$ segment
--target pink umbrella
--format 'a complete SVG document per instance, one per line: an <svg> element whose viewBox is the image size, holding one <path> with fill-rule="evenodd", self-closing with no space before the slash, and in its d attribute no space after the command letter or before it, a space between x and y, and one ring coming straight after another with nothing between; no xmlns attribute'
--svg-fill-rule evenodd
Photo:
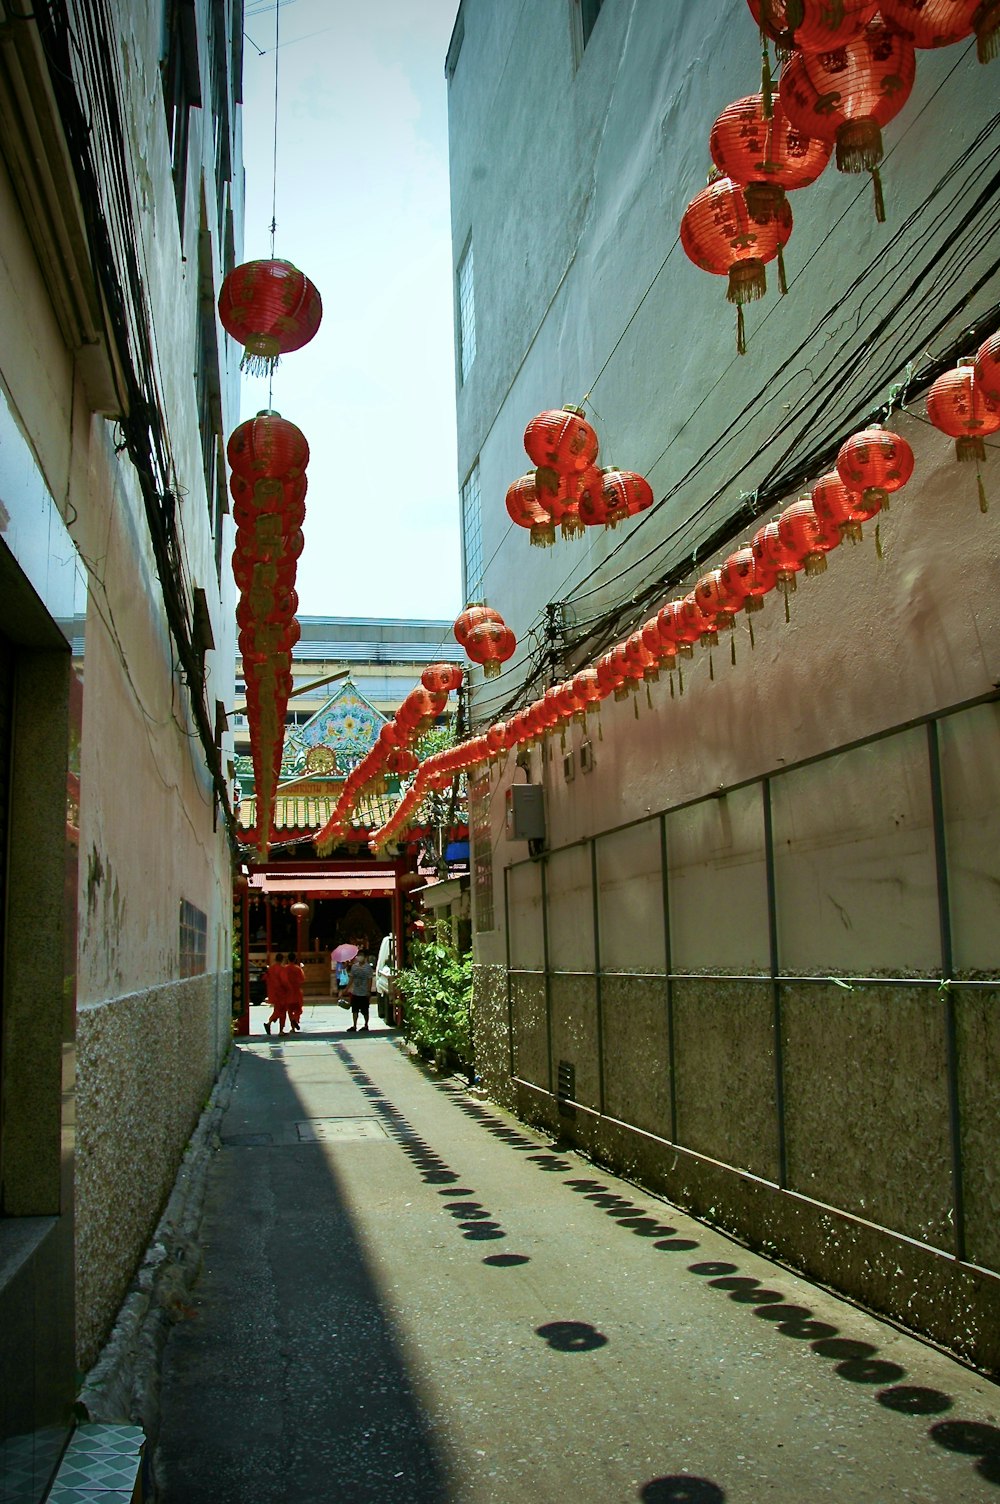
<svg viewBox="0 0 1000 1504"><path fill-rule="evenodd" d="M358 947L349 943L342 943L335 948L331 953L331 959L333 963L347 962L352 960L358 955Z"/></svg>

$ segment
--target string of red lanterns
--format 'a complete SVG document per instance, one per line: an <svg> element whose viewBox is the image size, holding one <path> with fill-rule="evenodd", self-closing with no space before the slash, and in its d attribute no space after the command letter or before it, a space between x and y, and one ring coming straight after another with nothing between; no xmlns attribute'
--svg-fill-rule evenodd
<svg viewBox="0 0 1000 1504"><path fill-rule="evenodd" d="M265 861L273 829L274 802L280 775L287 705L292 689L292 650L299 637L295 583L298 559L303 549L308 442L296 425L269 408L235 428L227 444L236 529L233 569L240 596L237 611L256 798L256 834L260 858ZM240 368L259 374L272 374L280 355L300 348L316 335L322 316L321 298L313 283L290 262L272 259L241 264L226 276L219 294L219 318L227 332L245 346Z"/></svg>
<svg viewBox="0 0 1000 1504"><path fill-rule="evenodd" d="M606 697L624 698L668 672L673 697L675 673L683 694L682 661L692 656L696 643L710 651L718 645L720 631L731 631L740 612L752 615L763 607L765 595L781 587L788 617L788 594L795 589L798 574L814 575L826 569L827 555L845 539L861 540L862 524L888 509L890 496L907 484L914 470L914 455L906 439L874 422L842 444L834 469L816 480L811 493L787 505L778 517L763 524L749 543L738 546L721 565L706 572L687 595L669 601L628 638L601 655L596 664L547 689L540 698L476 736L427 759L418 769L414 782L385 825L372 834L369 844L373 852L399 837L413 819L426 792L447 785L457 774L498 759L513 748L537 743L574 720L584 722ZM986 402L1000 404L1000 332L983 343L973 364L960 366L959 370L980 372ZM479 605L462 614L481 613L469 629L500 614Z"/></svg>
<svg viewBox="0 0 1000 1504"><path fill-rule="evenodd" d="M313 839L319 854L324 857L347 835L350 818L362 795L369 789L383 790L387 776L406 776L423 768L411 747L444 711L450 691L460 689L464 676L461 666L449 663L437 663L423 670L420 684L408 693L392 719L382 726L375 744L350 772L327 822Z"/></svg>
<svg viewBox="0 0 1000 1504"><path fill-rule="evenodd" d="M743 305L766 294L765 263L777 259L781 292L786 290L782 253L793 227L784 193L811 185L821 175L834 151L839 172L872 174L877 221L886 220L879 166L883 156L882 131L906 105L915 80L917 50L951 45L975 34L981 63L1000 55L1000 4L993 0L842 0L835 6L824 0L747 0L763 42L762 90L725 107L710 130L709 146L717 178L691 200L681 218L680 239L686 254L701 270L728 277L728 299L738 306L738 353L746 351ZM777 94L773 96L768 46L772 41L784 61Z"/></svg>

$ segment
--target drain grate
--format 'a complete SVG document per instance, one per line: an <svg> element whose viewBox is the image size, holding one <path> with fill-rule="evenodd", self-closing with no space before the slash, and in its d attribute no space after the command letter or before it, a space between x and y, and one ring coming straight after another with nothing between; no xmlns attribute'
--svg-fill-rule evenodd
<svg viewBox="0 0 1000 1504"><path fill-rule="evenodd" d="M341 1117L316 1120L299 1121L296 1126L300 1142L355 1141L372 1140L386 1142L388 1136L382 1124L374 1117Z"/></svg>

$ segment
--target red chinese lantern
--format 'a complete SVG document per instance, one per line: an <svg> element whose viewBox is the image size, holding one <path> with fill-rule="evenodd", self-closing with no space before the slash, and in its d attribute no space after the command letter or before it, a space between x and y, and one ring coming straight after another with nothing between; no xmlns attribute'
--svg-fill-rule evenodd
<svg viewBox="0 0 1000 1504"><path fill-rule="evenodd" d="M717 275L728 275L727 299L738 307L738 351L745 354L744 303L763 297L766 291L765 264L773 259L787 242L792 230L792 213L786 201L777 207L767 224L758 224L750 215L743 189L726 176L707 185L687 206L681 221L680 236L685 253L701 269Z"/></svg>
<svg viewBox="0 0 1000 1504"><path fill-rule="evenodd" d="M613 693L619 699L618 692L626 677L625 667L615 660L612 652L606 652L598 658L595 668L602 694L600 698L606 698Z"/></svg>
<svg viewBox="0 0 1000 1504"><path fill-rule="evenodd" d="M914 457L908 442L878 423L846 440L837 456L836 469L848 489L859 492L864 503L869 506L876 502L884 510L889 510L889 494L905 485L913 473Z"/></svg>
<svg viewBox="0 0 1000 1504"><path fill-rule="evenodd" d="M826 554L841 543L841 535L836 525L819 517L814 509L810 498L801 498L784 509L778 520L778 533L780 541L801 560L807 576L821 572L826 569Z"/></svg>
<svg viewBox="0 0 1000 1504"><path fill-rule="evenodd" d="M796 575L803 569L803 561L780 538L777 521L773 520L757 531L750 543L754 558L766 569L773 571L777 585L781 587L784 597L786 622L790 619L788 595L797 589Z"/></svg>
<svg viewBox="0 0 1000 1504"><path fill-rule="evenodd" d="M460 666L449 663L439 663L426 667L421 674L421 685L434 694L446 694L461 687L465 673Z"/></svg>
<svg viewBox="0 0 1000 1504"><path fill-rule="evenodd" d="M974 461L977 466L978 493L980 510L985 513L988 505L979 465L986 457L984 436L1000 430L1000 403L989 398L977 383L975 359L967 358L960 361L955 370L944 373L935 380L927 394L927 416L937 429L955 439L956 458L960 461Z"/></svg>
<svg viewBox="0 0 1000 1504"><path fill-rule="evenodd" d="M978 350L975 360L976 383L991 401L1000 401L1000 331L985 340Z"/></svg>
<svg viewBox="0 0 1000 1504"><path fill-rule="evenodd" d="M927 415L932 424L942 432L955 439L956 458L960 461L982 461L986 458L983 437L1000 430L1000 403L987 396L977 380L975 359L961 359L955 370L945 372L935 380L927 394Z"/></svg>
<svg viewBox="0 0 1000 1504"><path fill-rule="evenodd" d="M652 490L645 478L637 473L611 467L604 470L602 489L607 526L614 529L618 521L636 515L652 506L654 500Z"/></svg>
<svg viewBox="0 0 1000 1504"><path fill-rule="evenodd" d="M597 434L585 418L581 408L568 406L560 410L548 410L537 415L527 424L524 435L524 447L533 464L538 468L551 470L559 476L585 470L596 461L599 445Z"/></svg>
<svg viewBox="0 0 1000 1504"><path fill-rule="evenodd" d="M457 642L465 649L468 636L472 629L481 623L488 621L498 622L503 626L503 619L500 613L492 608L482 604L476 604L466 608L455 621L453 631Z"/></svg>
<svg viewBox="0 0 1000 1504"><path fill-rule="evenodd" d="M532 545L546 547L555 542L555 531L552 517L542 500L536 482L536 472L529 472L511 484L506 493L505 503L508 514L515 525L529 529Z"/></svg>
<svg viewBox="0 0 1000 1504"><path fill-rule="evenodd" d="M654 653L646 643L642 630L638 629L631 634L625 642L625 655L632 667L632 677L655 681L659 679L659 653Z"/></svg>
<svg viewBox="0 0 1000 1504"><path fill-rule="evenodd" d="M591 666L580 671L574 676L573 681L576 696L584 717L591 707L598 706L602 696L602 689L597 670Z"/></svg>
<svg viewBox="0 0 1000 1504"><path fill-rule="evenodd" d="M906 35L916 48L927 49L950 45L976 33L979 62L985 63L996 57L1000 48L1000 6L992 0L942 0L880 0L879 8L884 18Z"/></svg>
<svg viewBox="0 0 1000 1504"><path fill-rule="evenodd" d="M721 567L710 571L697 582L694 592L694 599L702 615L720 629L733 629L737 612L742 609L745 597L742 591L735 588L731 582L724 578Z"/></svg>
<svg viewBox="0 0 1000 1504"><path fill-rule="evenodd" d="M500 674L502 664L512 656L516 647L515 635L502 621L484 620L473 626L469 631L463 645L470 659L483 667L485 678L493 678Z"/></svg>
<svg viewBox="0 0 1000 1504"><path fill-rule="evenodd" d="M820 477L813 487L811 495L812 506L817 517L829 525L837 528L842 539L861 540L861 519L857 514L859 505L864 505L859 493L848 490L838 473L834 470Z"/></svg>
<svg viewBox="0 0 1000 1504"><path fill-rule="evenodd" d="M586 527L579 514L579 500L582 481L592 467L588 467L588 471L573 471L559 476L554 471L540 468L535 473L537 493L543 509L549 513L553 522L559 522L562 537L570 538L582 535Z"/></svg>
<svg viewBox="0 0 1000 1504"><path fill-rule="evenodd" d="M240 424L231 434L227 447L227 456L232 470L241 477L252 482L262 478L291 482L301 480L309 460L309 446L300 429L274 410L263 410L255 417Z"/></svg>
<svg viewBox="0 0 1000 1504"><path fill-rule="evenodd" d="M677 657L688 658L693 656L692 644L701 633L689 631L689 624L682 619L681 612L682 603L679 599L667 602L658 612L657 621L661 640L668 649L672 648Z"/></svg>
<svg viewBox="0 0 1000 1504"><path fill-rule="evenodd" d="M710 134L710 150L714 163L726 176L743 187L748 211L755 223L767 223L783 200L785 192L805 187L816 181L829 162L833 149L832 142L807 136L790 124L779 100L774 101L771 113L766 115L764 96L758 93L738 100L726 107L716 120Z"/></svg>
<svg viewBox="0 0 1000 1504"><path fill-rule="evenodd" d="M220 320L227 332L245 347L240 367L256 375L269 374L277 364L280 355L299 349L311 340L317 331L322 317L322 305L319 293L309 279L289 262L281 260L261 260L242 264L229 273L222 284L218 303Z"/></svg>
<svg viewBox="0 0 1000 1504"><path fill-rule="evenodd" d="M581 473L578 485L577 513L584 526L599 526L612 527L616 524L609 521L606 501L604 495L604 471L596 465Z"/></svg>
<svg viewBox="0 0 1000 1504"><path fill-rule="evenodd" d="M763 33L776 42L783 52L790 53L796 48L804 52L829 51L856 37L879 7L878 0L837 0L837 4L830 4L828 0L748 0L749 7Z"/></svg>
<svg viewBox="0 0 1000 1504"><path fill-rule="evenodd" d="M750 647L753 647L753 612L764 610L764 598L777 584L777 569L757 557L752 545L744 542L726 560L720 571L723 584L737 596L743 596L743 608L747 615L750 632Z"/></svg>
<svg viewBox="0 0 1000 1504"><path fill-rule="evenodd" d="M871 172L875 183L877 220L885 219L878 169L883 153L881 129L899 113L909 97L915 77L915 53L911 42L876 15L860 35L831 51L805 53L797 50L783 69L779 89L779 99L790 122L806 134L835 142L838 171L848 173Z"/></svg>

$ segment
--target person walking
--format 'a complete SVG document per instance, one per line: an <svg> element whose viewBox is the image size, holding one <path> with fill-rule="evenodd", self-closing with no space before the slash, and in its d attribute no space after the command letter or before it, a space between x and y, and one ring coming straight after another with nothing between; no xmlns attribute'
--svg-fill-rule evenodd
<svg viewBox="0 0 1000 1504"><path fill-rule="evenodd" d="M364 950L360 949L350 968L349 985L352 1014L352 1024L346 1032L357 1032L359 1016L364 1018L364 1032L369 1032L369 1017L370 999L374 972Z"/></svg>
<svg viewBox="0 0 1000 1504"><path fill-rule="evenodd" d="M295 953L290 953L284 969L288 993L288 1018L292 1031L300 1032L300 1023L304 1005L304 968L298 961Z"/></svg>
<svg viewBox="0 0 1000 1504"><path fill-rule="evenodd" d="M276 1021L279 1025L279 1033L284 1034L288 1014L289 996L288 982L284 961L284 953L276 953L274 960L266 967L265 980L268 1001L272 1009L271 1015L264 1023L266 1034L271 1035L271 1027Z"/></svg>

